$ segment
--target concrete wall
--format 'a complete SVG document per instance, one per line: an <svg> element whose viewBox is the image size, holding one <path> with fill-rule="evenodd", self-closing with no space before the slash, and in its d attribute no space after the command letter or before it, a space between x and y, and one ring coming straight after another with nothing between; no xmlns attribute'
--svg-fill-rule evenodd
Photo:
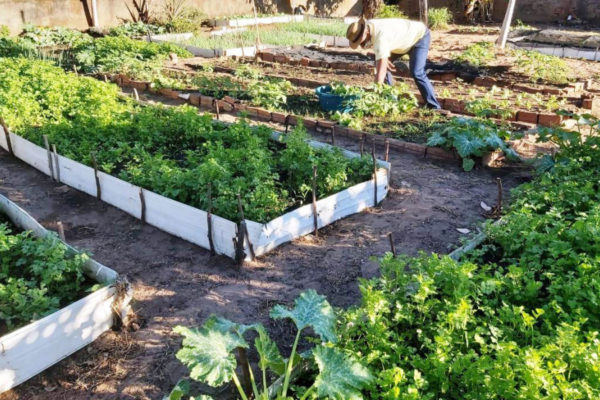
<svg viewBox="0 0 600 400"><path fill-rule="evenodd" d="M519 19L525 22L553 22L559 20L565 20L569 14L576 16L583 20L595 22L600 22L600 0L517 0L514 18ZM465 22L463 13L464 9L464 0L427 0L430 8L446 7L453 11L456 22ZM412 17L418 17L419 13L419 0L399 0L398 4L403 11ZM495 0L493 17L495 22L502 22L508 4L508 0Z"/></svg>
<svg viewBox="0 0 600 400"><path fill-rule="evenodd" d="M91 0L0 0L0 25L7 25L14 34L21 31L23 25L29 23L42 26L65 26L80 29L87 29L91 24ZM320 15L346 16L360 13L362 4L361 0L256 0L260 12L278 12L291 13L292 5L308 5L311 12ZM187 0L187 5L199 9L210 17L249 14L253 12L252 0ZM117 24L123 19L129 19L129 13L125 5L125 1L131 6L133 0L97 0L99 22L100 26L113 26ZM159 12L164 4L164 0L149 0L153 11Z"/></svg>

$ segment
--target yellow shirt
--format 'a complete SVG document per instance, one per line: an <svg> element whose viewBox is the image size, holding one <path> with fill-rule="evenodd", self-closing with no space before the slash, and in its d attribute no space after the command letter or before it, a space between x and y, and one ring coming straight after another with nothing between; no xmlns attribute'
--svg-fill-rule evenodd
<svg viewBox="0 0 600 400"><path fill-rule="evenodd" d="M374 50L376 60L383 58L388 58L392 53L397 54L406 54L418 41L424 37L427 31L427 27L421 22L397 18L388 18L384 19L372 19L367 22L371 33L371 38L370 42Z"/></svg>

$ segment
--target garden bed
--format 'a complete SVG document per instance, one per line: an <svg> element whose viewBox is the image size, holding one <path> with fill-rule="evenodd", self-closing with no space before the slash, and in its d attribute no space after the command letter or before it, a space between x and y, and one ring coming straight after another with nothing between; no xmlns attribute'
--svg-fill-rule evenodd
<svg viewBox="0 0 600 400"><path fill-rule="evenodd" d="M120 281L116 272L89 258L83 263L83 271L90 279L104 285L92 293L55 312L0 337L0 393L13 388L92 342L100 335L114 325L116 320L125 318L131 296L129 285L126 281ZM16 227L28 231L36 238L46 238L51 234L26 212L4 196L0 196L0 212L8 217ZM17 146L21 155L25 150L20 142ZM65 243L61 242L72 253L78 252Z"/></svg>
<svg viewBox="0 0 600 400"><path fill-rule="evenodd" d="M300 22L304 21L304 15L275 15L277 16L261 17L256 18L252 17L248 18L226 19L216 19L212 20L212 25L216 27L222 27L220 26L231 27L244 27L258 25L265 25L285 23L296 22Z"/></svg>

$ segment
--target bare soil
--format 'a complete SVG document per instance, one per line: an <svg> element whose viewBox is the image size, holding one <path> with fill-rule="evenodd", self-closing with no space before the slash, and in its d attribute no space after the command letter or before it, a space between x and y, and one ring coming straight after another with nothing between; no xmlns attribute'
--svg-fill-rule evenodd
<svg viewBox="0 0 600 400"><path fill-rule="evenodd" d="M397 252L415 255L420 251L446 253L457 247L462 236L456 228L475 228L483 219L479 205L482 200L493 206L496 201L496 178L501 176L505 188L510 189L530 178L527 169L494 170L479 168L467 174L456 165L441 163L402 153L391 152L392 180L389 194L379 207L348 217L321 230L319 238L310 235L281 247L238 270L227 257L210 257L208 251L165 233L83 193L58 183L2 151L0 155L0 192L27 210L46 227L55 228L57 221L62 221L68 241L76 247L90 251L97 260L130 278L134 291L133 309L137 316L127 332L107 332L92 344L15 389L0 395L0 399L161 399L187 370L174 358L181 340L171 332L174 325L198 325L213 313L241 322L262 321L285 353L293 339L290 324L269 322L268 311L277 303L289 304L301 291L312 288L325 295L335 307L347 307L360 301L357 278L369 278L378 275L377 264L369 259L389 251L388 233L393 231ZM337 144L358 151L358 142L339 138ZM232 398L227 389L218 398ZM380 158L384 149L377 148L377 153Z"/></svg>

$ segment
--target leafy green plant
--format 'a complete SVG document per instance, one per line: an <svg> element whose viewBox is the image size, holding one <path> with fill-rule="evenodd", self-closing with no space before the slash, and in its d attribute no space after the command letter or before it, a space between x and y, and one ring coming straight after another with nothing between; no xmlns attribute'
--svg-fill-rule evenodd
<svg viewBox="0 0 600 400"><path fill-rule="evenodd" d="M376 18L399 18L408 19L407 15L400 10L398 5L383 4L379 9L376 14Z"/></svg>
<svg viewBox="0 0 600 400"><path fill-rule="evenodd" d="M442 8L433 8L429 9L428 14L428 19L430 28L434 30L440 30L447 29L452 21L453 20L452 15L448 8L444 7Z"/></svg>
<svg viewBox="0 0 600 400"><path fill-rule="evenodd" d="M282 79L267 79L259 81L255 81L249 84L246 91L252 100L253 104L270 109L279 109L287 103L287 96L293 87L290 81Z"/></svg>
<svg viewBox="0 0 600 400"><path fill-rule="evenodd" d="M427 142L427 146L440 146L448 148L455 148L460 156L463 160L463 169L468 172L474 167L475 163L472 157L481 157L487 152L497 150L503 151L508 158L518 158L516 152L505 143L510 137L510 132L504 130L498 127L490 121L458 117L452 119L449 123L440 126L438 131L434 132L429 138Z"/></svg>
<svg viewBox="0 0 600 400"><path fill-rule="evenodd" d="M491 97L483 97L470 101L466 103L465 110L470 113L482 118L490 117L494 117L506 120L511 118L515 115L515 111L511 107L509 100L497 100Z"/></svg>
<svg viewBox="0 0 600 400"><path fill-rule="evenodd" d="M42 238L35 237L28 231L16 233L10 223L2 222L0 226L0 258L1 262L0 271L0 335L6 329L10 330L51 313L80 297L85 289L92 285L86 285L82 267L88 259L87 254L72 254L67 247L56 236L52 235Z"/></svg>
<svg viewBox="0 0 600 400"><path fill-rule="evenodd" d="M164 27L152 24L147 24L140 21L136 22L127 22L121 25L114 27L109 30L108 34L112 36L124 36L132 38L137 37L144 37L150 34L161 34L166 32L166 29Z"/></svg>
<svg viewBox="0 0 600 400"><path fill-rule="evenodd" d="M21 36L23 40L26 40L31 42L37 46L55 46L60 45L72 47L93 41L92 37L79 31L72 29L61 27L48 28L44 27L39 27L29 24L24 27L23 32Z"/></svg>
<svg viewBox="0 0 600 400"><path fill-rule="evenodd" d="M174 331L184 336L183 345L176 357L190 369L190 378L216 387L233 380L241 398L246 400L250 397L244 390L236 371L237 363L234 353L235 349L246 349L251 347L244 336L252 330L258 334L253 344L259 356L258 364L262 377L262 388L260 381L256 382L250 365L248 364L253 398L266 400L270 398L267 382L267 371L271 372L282 379L283 383L275 395L277 399L288 399L293 369L302 363L315 362L318 372L311 385L295 397L303 400L314 394L319 398L348 398L361 399L360 390L371 382L371 375L358 361L331 346L338 338L334 330L336 317L333 309L323 296L319 295L312 289L300 294L291 310L279 305L274 307L270 314L273 319L291 319L298 328L289 358L284 360L275 342L270 339L265 328L260 324L242 325L212 315L201 328L174 327ZM299 355L297 349L301 335L307 328L311 329L324 344L318 345L305 355ZM179 393L188 394L184 385L179 384L175 389Z"/></svg>
<svg viewBox="0 0 600 400"><path fill-rule="evenodd" d="M528 76L531 82L536 83L541 81L556 84L567 84L572 78L573 72L566 62L559 57L547 55L535 51L519 50L515 50L516 60L516 66L520 72Z"/></svg>
<svg viewBox="0 0 600 400"><path fill-rule="evenodd" d="M0 38L10 37L10 31L8 27L9 26L4 25L0 25Z"/></svg>
<svg viewBox="0 0 600 400"><path fill-rule="evenodd" d="M475 67L478 67L486 65L489 62L495 59L496 55L495 54L494 45L492 42L488 42L482 41L468 46L461 54L456 57L456 60L459 62L468 64Z"/></svg>

